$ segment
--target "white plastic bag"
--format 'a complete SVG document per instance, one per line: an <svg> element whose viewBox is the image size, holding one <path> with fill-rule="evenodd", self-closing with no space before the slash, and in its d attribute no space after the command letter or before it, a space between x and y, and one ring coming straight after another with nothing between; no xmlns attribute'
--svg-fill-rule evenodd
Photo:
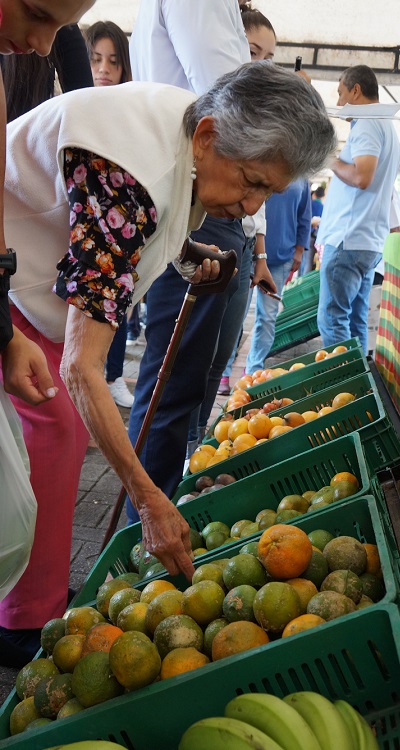
<svg viewBox="0 0 400 750"><path fill-rule="evenodd" d="M4 598L15 585L27 567L33 542L37 510L37 503L29 479L29 459L23 437L21 424L18 415L0 383L0 600Z"/></svg>

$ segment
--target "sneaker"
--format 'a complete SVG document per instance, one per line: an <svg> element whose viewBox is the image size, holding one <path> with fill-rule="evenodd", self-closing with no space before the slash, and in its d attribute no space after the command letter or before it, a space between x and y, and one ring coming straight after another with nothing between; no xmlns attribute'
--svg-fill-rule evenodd
<svg viewBox="0 0 400 750"><path fill-rule="evenodd" d="M143 347L146 345L146 341L138 337L136 338L131 338L127 337L126 344L128 346L136 346Z"/></svg>
<svg viewBox="0 0 400 750"><path fill-rule="evenodd" d="M229 377L223 376L220 381L220 382L217 393L219 395L229 395L231 390L229 382Z"/></svg>
<svg viewBox="0 0 400 750"><path fill-rule="evenodd" d="M108 383L109 390L115 403L119 406L128 408L132 407L134 401L134 397L129 390L123 377L119 377L112 383Z"/></svg>

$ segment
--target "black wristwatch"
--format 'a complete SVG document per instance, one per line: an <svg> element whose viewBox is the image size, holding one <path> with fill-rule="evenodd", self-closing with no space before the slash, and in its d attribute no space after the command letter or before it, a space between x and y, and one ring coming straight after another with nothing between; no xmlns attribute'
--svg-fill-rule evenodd
<svg viewBox="0 0 400 750"><path fill-rule="evenodd" d="M17 263L16 254L15 250L11 248L7 248L6 253L0 253L0 268L3 268L7 270L9 276L15 274L17 267Z"/></svg>

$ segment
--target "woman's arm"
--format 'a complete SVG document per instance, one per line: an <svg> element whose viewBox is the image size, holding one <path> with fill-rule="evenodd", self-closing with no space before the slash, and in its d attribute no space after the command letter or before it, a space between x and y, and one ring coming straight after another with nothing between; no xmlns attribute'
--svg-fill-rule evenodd
<svg viewBox="0 0 400 750"><path fill-rule="evenodd" d="M111 396L104 377L104 363L114 334L109 325L95 321L74 307L69 306L64 352L61 368L61 374L72 400L94 440L121 480L140 516L143 527L143 542L146 549L158 558L173 576L182 571L190 580L194 570L190 557L191 553L188 525L179 512L162 491L156 487L141 465L132 447L119 412Z"/></svg>

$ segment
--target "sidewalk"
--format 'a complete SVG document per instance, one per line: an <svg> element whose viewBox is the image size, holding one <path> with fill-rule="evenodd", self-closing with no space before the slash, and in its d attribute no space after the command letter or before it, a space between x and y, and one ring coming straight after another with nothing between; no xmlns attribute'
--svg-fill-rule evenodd
<svg viewBox="0 0 400 750"><path fill-rule="evenodd" d="M71 558L70 586L74 589L79 589L100 554L102 544L121 486L120 481L95 445L91 440L82 470L74 519ZM244 330L237 358L234 364L231 379L232 384L242 375L248 353L254 321L254 302L244 323ZM130 390L134 390L144 346L127 346L124 370L124 376ZM292 348L269 360L268 364L275 364L319 348L322 344L321 339L317 338L305 344ZM0 668L0 705L4 701L10 691L14 687L17 670ZM211 416L211 421L217 416L226 398L218 395ZM129 419L129 409L119 408L126 427ZM123 510L118 528L126 526L126 516Z"/></svg>

